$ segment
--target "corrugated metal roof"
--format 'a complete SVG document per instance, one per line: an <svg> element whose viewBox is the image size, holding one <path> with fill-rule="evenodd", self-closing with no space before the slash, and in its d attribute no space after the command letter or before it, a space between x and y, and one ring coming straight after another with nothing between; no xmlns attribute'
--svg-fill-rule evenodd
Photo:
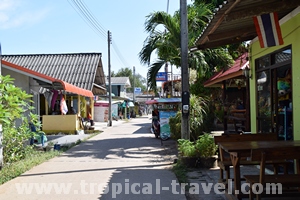
<svg viewBox="0 0 300 200"><path fill-rule="evenodd" d="M64 81L81 88L92 91L93 89L94 83L98 85L105 85L105 77L104 75L101 57L101 53L71 53L69 54L36 54L14 55L2 55L2 59L15 64L26 68Z"/></svg>
<svg viewBox="0 0 300 200"><path fill-rule="evenodd" d="M125 85L127 87L131 87L131 86L130 82L129 77L111 77L111 84L114 85ZM108 85L108 77L106 80L106 84Z"/></svg>
<svg viewBox="0 0 300 200"><path fill-rule="evenodd" d="M256 16L272 12L277 12L280 20L294 9L300 6L300 1L298 0L240 0L227 0L222 3L215 11L209 22L197 39L195 43L197 49L213 48L218 47L224 45L231 44L254 39L257 35L254 23L253 22L253 16Z"/></svg>

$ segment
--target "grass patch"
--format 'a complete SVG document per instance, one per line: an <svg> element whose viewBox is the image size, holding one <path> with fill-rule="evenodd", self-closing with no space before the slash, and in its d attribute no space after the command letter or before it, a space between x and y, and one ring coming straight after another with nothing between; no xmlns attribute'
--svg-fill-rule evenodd
<svg viewBox="0 0 300 200"><path fill-rule="evenodd" d="M175 165L174 163L172 170L176 176L180 184L181 183L189 183L189 179L187 175L188 170L189 169L184 166L184 165L180 163L180 161L179 159Z"/></svg>
<svg viewBox="0 0 300 200"><path fill-rule="evenodd" d="M62 153L61 151L49 151L47 152L37 151L33 149L31 150L30 150L25 158L17 162L10 164L5 164L0 172L0 185L12 179L17 177L25 172L29 170L33 167L42 163Z"/></svg>
<svg viewBox="0 0 300 200"><path fill-rule="evenodd" d="M60 151L40 151L32 149L31 149L26 153L26 157L20 161L9 164L5 164L0 172L0 185L6 182L19 176L25 172L38 165L44 162L61 154L74 146L75 146L100 133L99 131L94 133L90 134L90 136L83 140L79 140L75 143L69 146L63 148L62 147Z"/></svg>

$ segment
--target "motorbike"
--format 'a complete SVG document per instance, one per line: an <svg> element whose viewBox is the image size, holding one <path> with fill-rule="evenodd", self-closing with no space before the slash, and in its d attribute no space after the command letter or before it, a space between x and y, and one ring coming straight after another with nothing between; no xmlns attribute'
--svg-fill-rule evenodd
<svg viewBox="0 0 300 200"><path fill-rule="evenodd" d="M153 116L152 119L152 126L151 131L155 136L157 139L160 135L160 124L157 116Z"/></svg>
<svg viewBox="0 0 300 200"><path fill-rule="evenodd" d="M138 112L140 117L141 116L143 115L141 109L140 108Z"/></svg>

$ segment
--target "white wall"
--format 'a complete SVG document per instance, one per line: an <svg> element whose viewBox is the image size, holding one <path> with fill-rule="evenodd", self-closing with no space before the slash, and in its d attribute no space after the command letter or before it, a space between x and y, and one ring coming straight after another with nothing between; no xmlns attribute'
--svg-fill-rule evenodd
<svg viewBox="0 0 300 200"><path fill-rule="evenodd" d="M28 93L30 93L30 83L29 79L30 79L29 77L19 73L15 72L14 71L3 68L2 69L2 75L4 76L9 75L16 80L14 80L14 85L22 89L23 90L24 90Z"/></svg>

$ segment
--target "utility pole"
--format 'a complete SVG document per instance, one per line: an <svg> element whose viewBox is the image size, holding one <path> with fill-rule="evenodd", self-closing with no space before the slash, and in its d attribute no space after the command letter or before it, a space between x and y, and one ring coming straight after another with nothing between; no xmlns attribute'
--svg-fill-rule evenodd
<svg viewBox="0 0 300 200"><path fill-rule="evenodd" d="M135 103L135 66L133 66L133 103Z"/></svg>
<svg viewBox="0 0 300 200"><path fill-rule="evenodd" d="M167 0L167 14L169 10L169 0Z"/></svg>
<svg viewBox="0 0 300 200"><path fill-rule="evenodd" d="M109 89L109 110L108 125L109 127L112 126L112 97L111 92L112 94L111 79L111 70L110 55L110 51L111 37L111 33L112 32L108 31L108 73Z"/></svg>
<svg viewBox="0 0 300 200"><path fill-rule="evenodd" d="M181 70L182 100L182 109L181 138L184 139L190 139L189 114L190 106L190 101L189 96L190 98L189 87L189 83L188 62L188 32L187 11L187 0L180 0L180 14L181 18L180 18L181 40Z"/></svg>

